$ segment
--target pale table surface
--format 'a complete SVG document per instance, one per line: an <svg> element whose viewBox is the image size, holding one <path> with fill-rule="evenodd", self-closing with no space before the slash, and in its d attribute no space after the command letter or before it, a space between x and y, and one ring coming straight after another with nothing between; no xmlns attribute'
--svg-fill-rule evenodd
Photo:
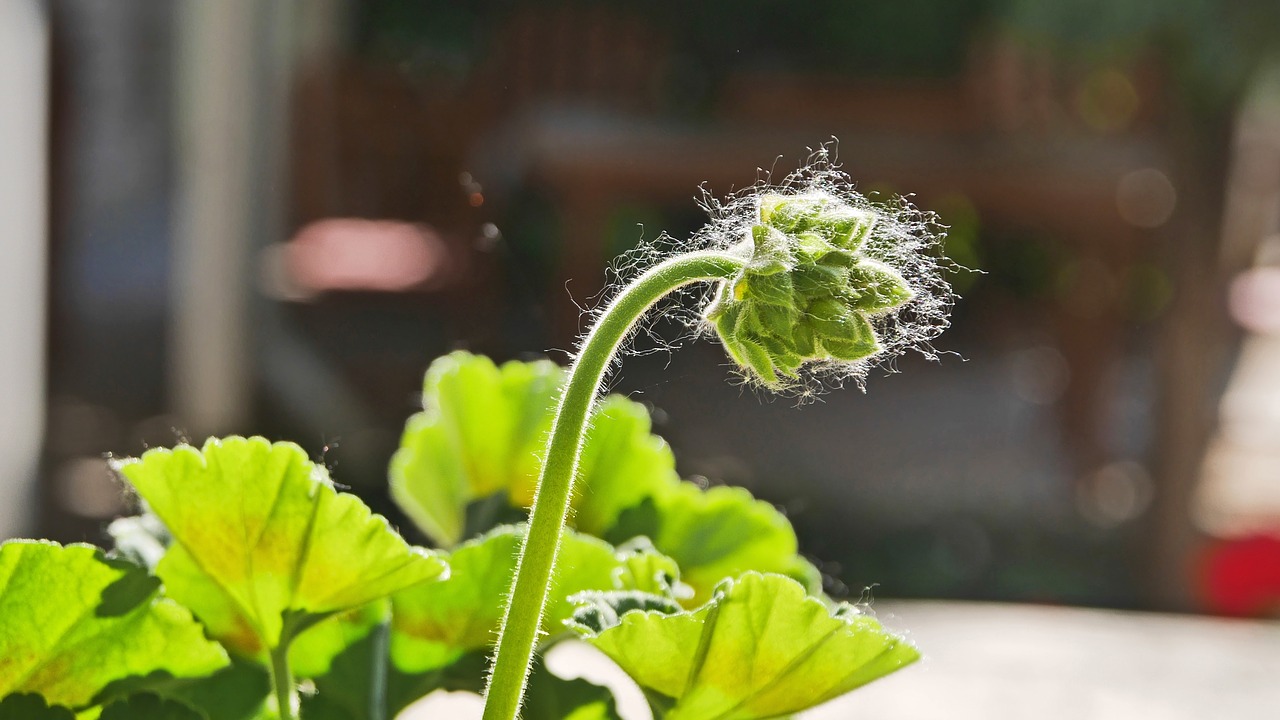
<svg viewBox="0 0 1280 720"><path fill-rule="evenodd" d="M876 615L888 627L908 635L924 653L922 662L800 716L804 720L840 720L860 718L879 720L1193 720L1224 718L1232 720L1280 720L1280 622L1262 622L1041 606L939 602L883 602L875 604ZM650 716L637 689L611 664L586 646L561 646L548 659L549 668L563 676L584 676L615 688L625 720L647 720ZM478 697L434 697L402 714L401 718L479 718Z"/></svg>

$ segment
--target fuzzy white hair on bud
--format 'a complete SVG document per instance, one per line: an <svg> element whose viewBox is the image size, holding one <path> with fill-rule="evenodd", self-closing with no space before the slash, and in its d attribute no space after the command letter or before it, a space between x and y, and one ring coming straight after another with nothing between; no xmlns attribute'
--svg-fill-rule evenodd
<svg viewBox="0 0 1280 720"><path fill-rule="evenodd" d="M711 220L688 241L678 242L665 235L627 255L613 272L620 281L663 259L691 251L721 251L744 258L744 269L734 278L682 293L683 316L696 334L714 334L721 341L744 383L805 401L826 389L851 381L862 389L872 369L896 370L896 360L909 350L937 360L933 340L947 328L955 296L945 275L960 268L941 253L946 230L935 213L916 208L906 197L863 196L836 160L834 145L825 145L812 152L799 168L775 182L768 178L722 199L705 192L700 202Z"/></svg>

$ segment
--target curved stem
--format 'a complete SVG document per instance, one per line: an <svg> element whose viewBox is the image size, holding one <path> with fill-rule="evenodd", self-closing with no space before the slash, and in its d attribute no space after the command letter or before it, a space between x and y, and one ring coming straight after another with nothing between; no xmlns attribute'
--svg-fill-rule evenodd
<svg viewBox="0 0 1280 720"><path fill-rule="evenodd" d="M528 528L524 539L487 690L483 720L514 720L519 713L559 547L560 539L567 517L582 444L590 414L606 372L617 351L637 321L659 300L680 287L700 281L732 278L742 267L745 260L723 252L696 252L674 257L650 269L617 294L589 333L571 370L556 414Z"/></svg>

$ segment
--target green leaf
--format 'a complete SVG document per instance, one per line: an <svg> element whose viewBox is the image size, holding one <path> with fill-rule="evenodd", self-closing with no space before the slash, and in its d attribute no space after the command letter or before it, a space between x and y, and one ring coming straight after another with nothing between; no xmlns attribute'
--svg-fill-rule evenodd
<svg viewBox="0 0 1280 720"><path fill-rule="evenodd" d="M620 516L619 523L606 534L606 539L618 543L639 536L648 536L658 551L672 558L681 569L681 579L694 589L693 605L705 603L720 580L750 571L784 574L804 581L811 591L820 590L820 577L797 553L798 541L789 521L769 503L756 499L743 488L719 486L705 490L692 483L684 482L664 495L648 499Z"/></svg>
<svg viewBox="0 0 1280 720"><path fill-rule="evenodd" d="M617 625L597 634L579 626L587 641L607 654L644 689L655 707L655 716L668 720L756 720L794 713L828 701L917 660L916 648L884 630L876 620L845 604L831 612L821 600L807 595L803 586L783 576L746 573L736 580L723 583L709 603L697 610L676 614L633 611L622 616Z"/></svg>
<svg viewBox="0 0 1280 720"><path fill-rule="evenodd" d="M206 637L187 609L158 595L159 583L142 569L125 561L106 558L99 549L86 545L61 546L52 542L15 540L0 545L0 696L16 693L39 693L52 703L76 708L90 703L108 684L128 678L146 676L199 677L213 672L229 662L225 652Z"/></svg>
<svg viewBox="0 0 1280 720"><path fill-rule="evenodd" d="M388 678L387 635L384 626L373 628L361 638L352 643L333 659L326 673L315 677L316 693L302 696L301 716L310 720L389 720L417 697L392 699L387 692ZM437 687L430 682L422 691L424 695Z"/></svg>
<svg viewBox="0 0 1280 720"><path fill-rule="evenodd" d="M231 665L207 677L174 687L164 692L165 696L197 709L209 720L263 720L267 718L266 701L271 689L267 671L261 665L249 660L233 657Z"/></svg>
<svg viewBox="0 0 1280 720"><path fill-rule="evenodd" d="M651 433L650 413L644 406L620 396L609 396L601 403L588 430L579 464L579 474L575 489L575 501L570 523L579 531L599 537L615 523L620 513L650 495L665 492L679 484L679 477L675 470L675 460L669 446L663 439ZM531 495L527 506L533 503Z"/></svg>
<svg viewBox="0 0 1280 720"><path fill-rule="evenodd" d="M379 625L390 620L390 601L384 598L351 611L330 617L300 633L289 648L289 662L296 677L303 678L313 678L328 673L333 660L348 647L366 636Z"/></svg>
<svg viewBox="0 0 1280 720"><path fill-rule="evenodd" d="M153 450L116 466L172 534L174 542L156 569L171 596L192 608L214 635L242 653L260 656L263 650L287 644L298 631L332 614L355 608L405 588L437 578L447 570L444 561L421 548L410 548L381 516L373 515L357 497L336 491L323 468L310 462L302 449L290 443L271 443L262 438L229 437L223 440L211 439L200 450L184 445L171 450Z"/></svg>
<svg viewBox="0 0 1280 720"><path fill-rule="evenodd" d="M423 412L411 417L390 468L392 496L421 529L442 546L452 546L466 538L468 508L498 494L510 505L526 508L531 504L541 465L541 459L565 373L550 361L506 363L498 367L487 358L457 351L434 362L426 375ZM620 397L610 397L603 403L584 444L575 503L575 524L582 531L598 535L613 523L620 511L678 481L669 447L652 433L648 412L641 405Z"/></svg>
<svg viewBox="0 0 1280 720"><path fill-rule="evenodd" d="M408 673L422 673L449 666L464 655L492 647L504 610L503 600L509 590L521 541L522 528L504 527L460 546L448 557L453 572L446 581L409 588L393 596L391 654L397 668ZM618 552L601 540L568 531L563 538L557 570L543 623L544 631L553 634L564 631L564 623L573 615L574 607L568 596L587 590L631 589L622 584L635 576L638 568L652 566L671 570L670 559L637 559L632 551Z"/></svg>
<svg viewBox="0 0 1280 720"><path fill-rule="evenodd" d="M536 456L548 432L563 371L550 361L527 363L511 361L499 367L487 358L459 351L435 360L426 375L423 399L424 411L409 418L399 449L391 461L391 495L420 528L440 544L448 546L463 540L465 509L470 501L502 492L519 498L529 494L537 479L538 466Z"/></svg>
<svg viewBox="0 0 1280 720"><path fill-rule="evenodd" d="M99 720L205 720L204 716L186 705L150 694L132 695L128 699L109 704L101 714Z"/></svg>
<svg viewBox="0 0 1280 720"><path fill-rule="evenodd" d="M38 694L10 694L0 702L0 720L75 720L75 714L69 709L55 705L51 707L47 705L45 699Z"/></svg>

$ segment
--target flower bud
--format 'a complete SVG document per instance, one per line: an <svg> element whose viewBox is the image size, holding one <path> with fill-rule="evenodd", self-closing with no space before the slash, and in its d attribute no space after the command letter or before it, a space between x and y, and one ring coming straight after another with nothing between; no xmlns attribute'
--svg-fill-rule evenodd
<svg viewBox="0 0 1280 720"><path fill-rule="evenodd" d="M766 194L758 200L758 221L750 226L749 236L734 249L750 255L739 275L722 283L705 315L737 364L767 386L779 387L797 379L802 365L827 361L852 363L872 357L883 350L872 320L909 302L914 294L904 277L888 265L866 256L861 248L876 226L877 216L871 209L857 207L826 191L813 191L800 194Z"/></svg>

